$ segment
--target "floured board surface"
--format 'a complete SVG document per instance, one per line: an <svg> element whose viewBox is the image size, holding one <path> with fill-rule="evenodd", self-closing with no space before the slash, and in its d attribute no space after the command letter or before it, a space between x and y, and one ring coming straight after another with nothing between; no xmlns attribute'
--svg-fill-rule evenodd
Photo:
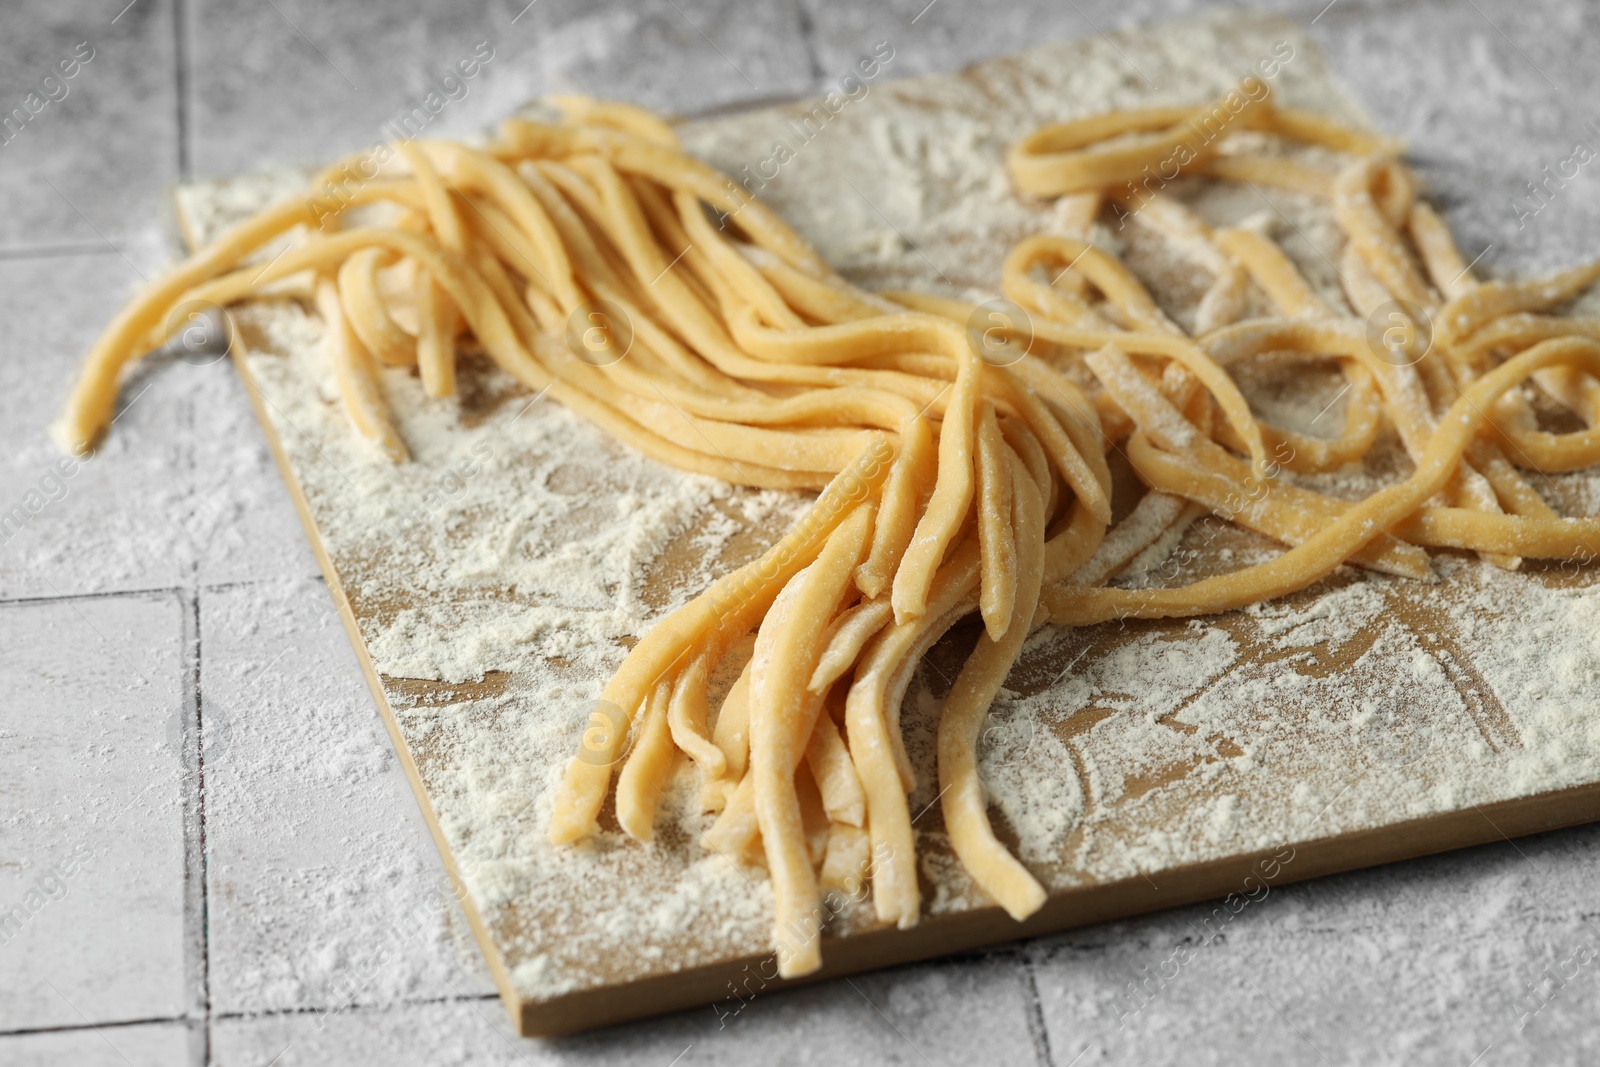
<svg viewBox="0 0 1600 1067"><path fill-rule="evenodd" d="M626 840L607 811L597 841L557 850L544 837L550 799L606 678L654 620L775 540L806 504L798 495L737 489L646 461L478 359L467 359L458 400L428 401L412 373L387 369L384 384L415 460L397 469L368 454L346 427L320 347L321 323L298 302L281 298L237 309L235 353L394 739L506 1002L525 1034L557 1034L701 1003L723 1016L777 983L770 961L770 893L763 871L701 850L695 772L681 770L649 847ZM1436 584L1390 579L1347 568L1290 600L1207 619L1038 632L991 713L979 754L998 832L1052 893L1042 912L1018 927L966 879L949 848L935 799L932 736L940 701L976 631L961 627L931 653L907 696L903 717L920 784L913 795L925 912L916 929L879 929L861 903L838 899L825 937L822 978L1230 893L1207 926L1220 928L1269 884L1600 818L1600 720L1590 713L1600 658L1600 596L1593 567L1531 565L1509 574L1462 555L1440 555ZM893 57L823 115L807 105L757 112L684 126L687 146L759 191L848 276L864 285L988 298L1014 240L1061 227L1052 206L1016 199L1004 175L1005 147L1037 124L1121 106L1203 101L1270 63L1280 100L1363 122L1300 30L1277 19L1200 20L1044 47L956 74L893 82ZM1210 219L1271 227L1313 282L1337 301L1338 233L1322 206L1304 198L1190 183L1172 188ZM1173 584L1266 557L1273 545L1209 518L1118 582ZM179 219L194 240L277 197L306 195L299 175L275 174L180 190ZM1176 319L1187 324L1205 280L1136 224L1096 236L1120 251ZM1341 424L1337 383L1302 369L1294 379L1240 372L1253 403L1280 425ZM1600 511L1600 479L1568 474L1539 485L1566 514ZM1337 473L1314 484L1357 492L1395 469Z"/></svg>

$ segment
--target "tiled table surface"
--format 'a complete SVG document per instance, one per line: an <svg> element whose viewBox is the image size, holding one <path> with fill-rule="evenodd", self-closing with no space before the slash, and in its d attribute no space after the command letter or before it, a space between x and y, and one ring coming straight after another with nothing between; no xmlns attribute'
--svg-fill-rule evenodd
<svg viewBox="0 0 1600 1067"><path fill-rule="evenodd" d="M1086 35L1196 9L1196 2L899 0L887 6L825 0L756 5L714 0L403 2L338 6L285 0L50 0L0 9L0 112L42 86L56 96L0 149L0 511L45 501L21 531L0 533L0 865L0 921L0 1064L143 1064L834 1063L1593 1063L1600 828L1583 828L1279 889L1206 942L1198 907L754 1000L735 1018L702 1010L557 1043L513 1037L458 912L434 893L441 869L239 384L228 366L153 365L131 383L114 434L96 460L62 479L42 432L94 332L169 253L160 202L173 180L321 158L378 140L382 122L418 103L453 64L487 41L494 56L431 129L473 130L538 92L574 88L692 114L824 88L880 39L895 45L895 75L943 70L1056 37ZM1407 2L1280 0L1266 5L1309 23L1340 74L1385 128L1404 134L1468 252L1496 270L1571 262L1600 244L1600 195L1584 170L1535 215L1519 216L1510 199L1582 143L1600 145L1599 9L1580 0ZM81 60L70 81L42 80L71 58ZM355 854L388 856L381 869L347 861Z"/></svg>

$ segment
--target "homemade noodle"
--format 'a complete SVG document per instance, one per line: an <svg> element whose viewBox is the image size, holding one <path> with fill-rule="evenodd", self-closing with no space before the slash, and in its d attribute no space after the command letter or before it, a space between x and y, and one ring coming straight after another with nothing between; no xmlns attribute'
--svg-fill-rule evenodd
<svg viewBox="0 0 1600 1067"><path fill-rule="evenodd" d="M54 431L64 448L87 450L109 426L124 370L183 326L181 309L285 293L315 304L349 425L380 461L406 462L407 444L385 401L382 368L414 365L430 397L452 397L462 346L480 348L530 391L543 391L659 461L747 486L820 491L804 518L763 554L658 623L627 655L556 795L547 832L559 844L594 835L616 762L615 819L628 836L649 841L661 796L684 753L697 769L705 811L720 812L703 841L736 861L765 863L775 893L774 945L785 977L820 967L824 890L871 888L877 918L909 928L921 914L901 704L922 655L958 622L976 614L983 627L937 722L938 798L951 844L973 879L1018 921L1042 907L1047 890L993 834L977 748L985 714L1034 627L1220 612L1306 588L1344 563L1432 581L1428 548L1468 549L1505 568L1531 557L1595 558L1600 519L1559 517L1524 476L1600 463L1600 323L1551 312L1600 276L1600 261L1538 282L1477 282L1389 140L1274 104L1265 84L1252 78L1210 105L1117 112L1040 129L1011 151L1009 171L1023 194L1069 198L1067 231L1021 241L997 280L1014 314L925 293L868 293L843 280L780 218L721 174L685 154L668 124L630 106L565 98L559 125L510 120L486 146L417 141L399 145L369 179L351 181L352 156L314 181L339 197L278 203L226 232L132 300L98 341ZM1347 242L1341 267L1348 308L1320 296L1267 233L1210 226L1146 178L1153 172L1276 186L1326 198ZM1183 586L1133 589L1106 584L1147 547L1207 514L1283 543L1274 559ZM1333 360L1348 381L1338 435L1319 438L1259 420L1230 374L1242 360ZM1212 279L1187 334L1161 308L1132 271L1089 238L1095 217L1109 209L1153 230ZM1415 469L1362 500L1334 499L1280 475L1332 471L1364 457L1390 424ZM1149 492L1129 517L1113 527L1111 450L1120 451ZM719 709L707 705L711 674L754 631L754 652ZM1588 427L1561 435L1542 429L1527 396L1536 388ZM1236 146L1237 135L1318 145L1321 165ZM1362 319L1392 306L1394 330L1375 346ZM1252 301L1277 317L1244 321Z"/></svg>

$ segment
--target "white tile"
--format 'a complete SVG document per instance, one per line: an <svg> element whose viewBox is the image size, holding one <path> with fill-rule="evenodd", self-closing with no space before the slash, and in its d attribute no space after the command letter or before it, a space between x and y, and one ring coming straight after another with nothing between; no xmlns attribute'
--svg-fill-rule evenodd
<svg viewBox="0 0 1600 1067"><path fill-rule="evenodd" d="M325 1020L303 1014L219 1021L214 1026L213 1053L217 1067L264 1063L279 1055L278 1067L331 1063L380 1062L389 1067L516 1064L623 1064L650 1067L770 1063L946 1065L1038 1063L1025 1018L1020 965L1012 961L966 960L908 967L788 992L754 996L741 1014L720 1018L707 1007L571 1038L549 1041L516 1038L498 1002L490 1000L393 1006L382 1010L353 1010Z"/></svg>
<svg viewBox="0 0 1600 1067"><path fill-rule="evenodd" d="M311 546L238 374L230 362L191 375L192 431L193 494L182 513L185 531L196 553L197 581L204 585L289 577L311 578L321 574Z"/></svg>
<svg viewBox="0 0 1600 1067"><path fill-rule="evenodd" d="M1564 188L1555 188L1549 204L1525 216L1513 198L1528 204L1525 185L1570 159L1578 141L1600 150L1600 113L1592 106L1600 87L1589 44L1600 31L1600 12L1591 5L1556 2L1521 3L1484 0L1474 4L1420 4L1399 8L1385 17L1329 18L1317 27L1317 38L1344 84L1366 107L1379 127L1408 140L1407 157L1447 210L1447 216L1468 259L1487 249L1481 269L1514 274L1554 269L1592 258L1595 238L1600 234L1600 166L1570 166ZM1425 37L1435 43L1418 50L1410 43Z"/></svg>
<svg viewBox="0 0 1600 1067"><path fill-rule="evenodd" d="M181 1023L160 1023L4 1036L0 1038L0 1061L11 1067L58 1067L64 1063L75 1067L171 1067L190 1062L197 1043L189 1028Z"/></svg>
<svg viewBox="0 0 1600 1067"><path fill-rule="evenodd" d="M1600 829L1589 827L1270 890L1226 919L1215 902L1036 941L1031 945L1042 1008L1057 1063L1090 1048L1083 1063L1191 1062L1201 1064L1470 1062L1487 1048L1483 1063L1581 1062L1592 1059L1600 1043L1588 1021L1600 973L1600 930L1582 916L1600 865L1594 850ZM1548 1003L1529 1015L1529 984L1537 984ZM1541 974L1554 967L1563 987Z"/></svg>
<svg viewBox="0 0 1600 1067"><path fill-rule="evenodd" d="M324 585L315 581L282 581L201 593L202 713L219 734L209 743L206 770L210 986L212 1008L219 1012L319 1009L493 992L480 957L468 940L440 861Z"/></svg>
<svg viewBox="0 0 1600 1067"><path fill-rule="evenodd" d="M1571 149L1573 140L1585 138L1585 123L1596 117L1592 104L1600 78L1592 62L1592 40L1600 28L1600 13L1590 5L1546 0L1479 0L1472 4L1427 3L1401 6L1381 17L1341 17L1337 6L1319 27L1319 41L1345 83L1386 131L1409 139L1409 152L1426 160L1517 171L1527 168L1533 178L1542 164L1541 148ZM1425 37L1433 44L1417 50L1412 43Z"/></svg>
<svg viewBox="0 0 1600 1067"><path fill-rule="evenodd" d="M196 7L192 103L194 168L202 175L219 175L272 163L313 163L394 138L384 124L428 102L428 93L442 87L425 135L458 134L486 126L545 90L584 91L683 112L801 92L809 82L808 65L792 6L742 5L726 0L660 0L575 4L506 0L464 11L414 0L387 6L380 20L364 9L282 0L273 5L240 0L218 0ZM491 57L466 81L444 83L459 63L473 61L474 53Z"/></svg>
<svg viewBox="0 0 1600 1067"><path fill-rule="evenodd" d="M1031 1064L1039 1062L1029 1024L1029 995L1023 963L1003 952L896 968L775 995L755 995L739 1013L730 1016L728 1004L683 1013L671 1021L684 1044L695 1043L693 1054L683 1061L738 1064L771 1056L792 1056L792 1062L928 1064ZM610 1035L593 1037L596 1061L606 1062ZM679 1051L664 1040L656 1044L656 1051ZM641 1049L636 1062L654 1062Z"/></svg>
<svg viewBox="0 0 1600 1067"><path fill-rule="evenodd" d="M870 5L830 0L802 0L815 42L820 89L833 87L882 41L895 50L883 76L889 79L958 70L980 60L998 57L1037 44L1086 36L1095 33L1093 20L1106 18L1101 3L1064 4L1038 0L1029 3L980 5L942 0L893 0L889 3Z"/></svg>
<svg viewBox="0 0 1600 1067"><path fill-rule="evenodd" d="M119 241L154 219L158 196L178 174L176 94L173 70L173 29L171 0L141 0L117 17L123 5L91 0L57 0L25 14L9 9L0 49L0 113L9 117L19 108L32 115L18 132L0 131L0 197L8 207L0 216L0 249L75 244L98 245L103 237ZM62 79L64 61L73 75Z"/></svg>
<svg viewBox="0 0 1600 1067"><path fill-rule="evenodd" d="M0 804L0 922L6 923L0 948L0 1030L76 1025L177 1016L186 1008L182 760L175 743L191 679L183 652L183 603L165 594L0 605L0 726L6 757Z"/></svg>
<svg viewBox="0 0 1600 1067"><path fill-rule="evenodd" d="M583 91L598 96L626 100L671 113L693 113L748 101L781 99L804 93L814 79L797 7L789 4L742 4L732 0L648 0L642 3L611 3L587 5L538 4L521 20L545 38L540 50L551 91Z"/></svg>
<svg viewBox="0 0 1600 1067"><path fill-rule="evenodd" d="M380 129L391 116L423 101L458 61L470 59L476 43L496 38L497 22L480 9L468 12L415 3L386 6L380 15L370 10L289 0L263 5L240 0L218 0L196 6L193 13L192 142L196 173L216 177L273 163L318 163L391 138ZM483 82L513 58L497 49L487 68L465 84L467 96L444 107L439 121L482 93Z"/></svg>
<svg viewBox="0 0 1600 1067"><path fill-rule="evenodd" d="M12 599L318 574L315 560L232 362L194 363L160 354L133 369L122 386L121 412L91 460L73 464L47 435L96 336L141 279L132 266L110 252L0 261L0 319L10 327L0 348L0 528L0 599Z"/></svg>
<svg viewBox="0 0 1600 1067"><path fill-rule="evenodd" d="M1117 0L1013 0L1007 3L977 4L937 0L899 0L869 5L840 0L800 0L813 38L819 87L832 87L881 41L896 50L888 69L888 77L957 71L968 65L1051 42L1113 32L1221 8L1235 10L1244 5L1203 0L1146 0L1135 5ZM1305 25L1328 7L1327 0L1256 0L1248 10L1283 14ZM1376 18L1405 0L1380 0L1375 4L1363 1L1359 7ZM1345 7L1356 8L1355 0L1337 0L1318 25L1343 17ZM1144 75L1131 65L1122 72L1132 82Z"/></svg>
<svg viewBox="0 0 1600 1067"><path fill-rule="evenodd" d="M229 372L226 366L200 368L164 358L135 369L124 388L121 412L95 458L60 469L64 455L45 432L66 398L91 343L140 279L134 268L114 253L0 261L0 321L7 325L0 347L0 558L0 599L173 586L192 570L193 546L182 519L188 505L190 393L200 375Z"/></svg>
<svg viewBox="0 0 1600 1067"><path fill-rule="evenodd" d="M418 1004L378 1009L359 1008L330 1016L295 1014L216 1019L212 1032L212 1063L217 1067L256 1067L269 1063L279 1066L379 1063L387 1067L471 1067L558 1062L546 1056L538 1043L516 1038L499 1003L491 999L462 1002ZM661 1058L663 1067L671 1056Z"/></svg>

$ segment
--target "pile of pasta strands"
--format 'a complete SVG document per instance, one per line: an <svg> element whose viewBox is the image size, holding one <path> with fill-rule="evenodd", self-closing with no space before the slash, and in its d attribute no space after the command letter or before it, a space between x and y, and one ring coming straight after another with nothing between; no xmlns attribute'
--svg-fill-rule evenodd
<svg viewBox="0 0 1600 1067"><path fill-rule="evenodd" d="M1600 462L1600 321L1550 314L1600 276L1600 263L1525 283L1476 281L1389 141L1275 104L1263 83L1251 82L1206 106L1118 112L1042 129L1014 148L1008 166L1021 193L1053 199L1078 236L1033 236L1011 251L999 286L1018 314L979 334L984 309L923 293L868 293L843 280L782 220L723 175L684 154L668 124L629 106L564 97L560 122L509 121L485 146L411 141L374 180L349 184L346 160L313 184L343 183L343 211L296 199L261 211L172 270L124 309L98 343L55 431L64 447L85 449L109 426L123 369L167 340L176 308L289 292L316 304L350 426L381 458L404 463L407 446L386 405L379 367L414 365L431 397L453 395L458 350L480 347L501 369L661 462L744 486L821 491L805 516L771 548L659 622L630 652L602 695L615 720L590 729L555 798L548 833L559 844L593 835L614 774L616 819L628 835L647 842L680 751L697 767L706 811L719 812L703 843L740 862L765 862L775 896L774 941L783 976L819 968L825 890L870 886L877 919L909 928L921 910L900 704L922 655L956 623L976 611L983 630L944 703L937 725L938 798L951 844L970 876L1018 921L1042 907L1046 891L992 832L975 749L987 710L1034 627L1216 613L1296 592L1345 564L1431 581L1429 548L1468 549L1505 568L1527 557L1595 558L1600 519L1559 517L1528 482L1528 472L1570 471ZM1341 269L1349 307L1326 303L1271 239L1252 229L1212 229L1149 179L1154 172L1274 186L1326 198L1346 238ZM1268 561L1173 588L1116 588L1106 582L1166 529L1210 513L1276 540L1285 550ZM1229 371L1251 359L1333 362L1349 381L1340 436L1312 437L1259 421ZM1153 228L1212 277L1192 335L1177 327L1119 259L1088 242L1090 223L1110 210ZM1388 423L1411 455L1412 472L1356 502L1310 491L1281 474L1327 472L1361 460ZM1110 450L1122 450L1148 490L1130 517L1112 527ZM709 707L709 682L730 648L755 632L753 656L718 709ZM1529 396L1537 388L1591 427L1562 435L1542 430ZM1391 302L1413 312L1398 344L1374 347L1365 320ZM1321 167L1260 147L1281 141L1320 145ZM1277 318L1239 321L1252 285L1277 309ZM262 248L292 239L265 267Z"/></svg>

